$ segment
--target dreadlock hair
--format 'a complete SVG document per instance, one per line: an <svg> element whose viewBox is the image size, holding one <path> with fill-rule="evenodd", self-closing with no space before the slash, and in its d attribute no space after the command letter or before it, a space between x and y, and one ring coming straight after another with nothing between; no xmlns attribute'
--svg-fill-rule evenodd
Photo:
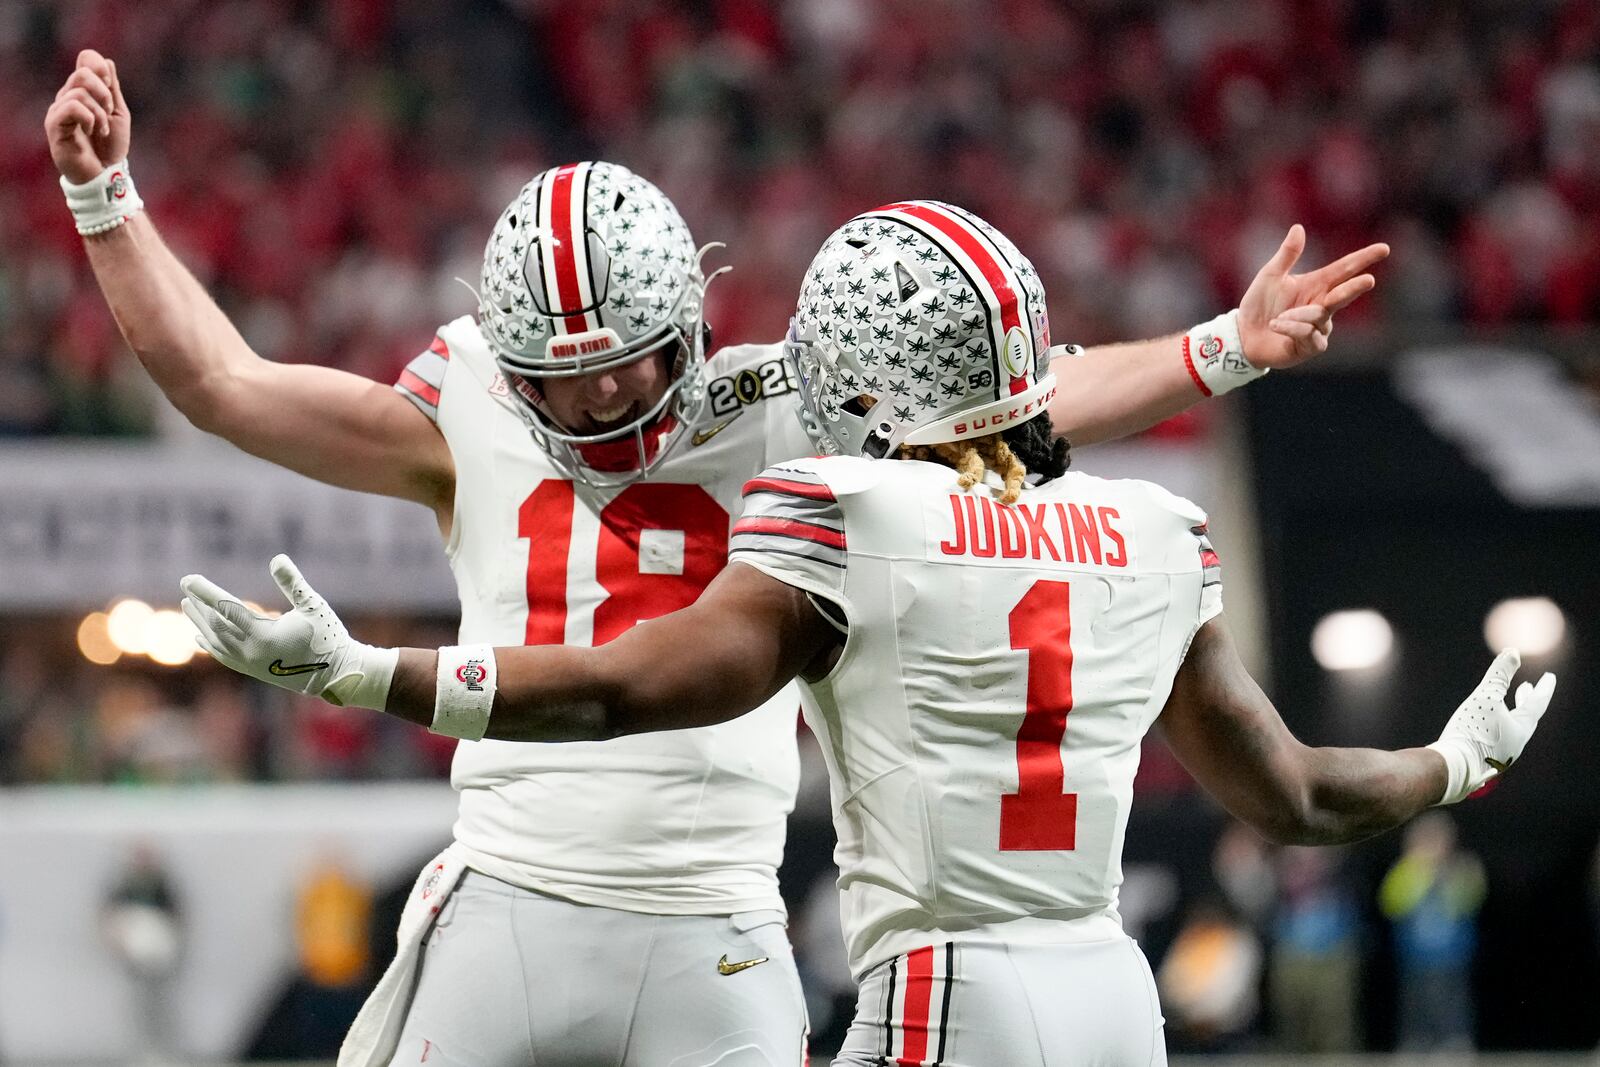
<svg viewBox="0 0 1600 1067"><path fill-rule="evenodd" d="M998 433L963 441L923 445L903 445L896 453L897 458L943 463L959 471L958 485L968 491L981 480L986 468L995 471L1005 481L1000 501L1009 505L1018 499L1026 475L1031 471L1047 481L1063 475L1070 465L1070 446L1066 440L1055 436L1048 413L1042 414Z"/></svg>

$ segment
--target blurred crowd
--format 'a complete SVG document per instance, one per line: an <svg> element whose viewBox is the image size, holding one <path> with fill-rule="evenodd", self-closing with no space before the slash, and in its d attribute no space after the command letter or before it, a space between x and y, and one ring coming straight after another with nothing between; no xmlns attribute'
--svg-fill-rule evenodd
<svg viewBox="0 0 1600 1067"><path fill-rule="evenodd" d="M702 241L723 240L736 270L713 288L710 314L722 341L769 340L782 334L807 258L842 218L887 199L934 195L970 206L1016 238L1045 274L1059 336L1092 343L1172 331L1230 305L1293 220L1310 226L1313 258L1384 238L1396 248L1376 300L1352 313L1406 326L1458 319L1479 325L1589 320L1600 300L1600 7L1583 0L1466 0L1442 6L1390 0L792 0L329 0L9 1L0 9L0 266L0 434L139 432L152 408L90 278L47 156L41 117L81 47L113 56L135 120L131 168L163 232L260 352L390 379L441 322L472 309L479 254L495 216L521 183L542 167L582 156L622 161L664 186Z"/></svg>
<svg viewBox="0 0 1600 1067"><path fill-rule="evenodd" d="M456 741L388 716L349 713L324 702L252 682L200 657L183 668L164 668L143 660L128 660L106 667L88 662L72 644L70 624L38 621L0 628L0 786L104 784L130 786L269 781L351 781L446 777ZM365 619L358 624L396 644L449 644L451 630Z"/></svg>

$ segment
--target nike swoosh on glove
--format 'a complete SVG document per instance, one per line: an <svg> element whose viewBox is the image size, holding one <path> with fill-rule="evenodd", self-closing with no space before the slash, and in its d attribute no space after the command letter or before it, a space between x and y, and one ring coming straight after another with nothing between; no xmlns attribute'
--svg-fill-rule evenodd
<svg viewBox="0 0 1600 1067"><path fill-rule="evenodd" d="M1536 684L1525 682L1517 687L1514 706L1508 707L1505 699L1511 680L1521 663L1519 651L1506 648L1496 658L1484 678L1451 717L1438 741L1427 746L1444 757L1450 778L1439 804L1457 804L1511 766L1520 756L1549 705L1557 680L1555 675L1546 672Z"/></svg>
<svg viewBox="0 0 1600 1067"><path fill-rule="evenodd" d="M373 647L354 640L329 604L310 587L288 555L278 554L269 564L272 576L292 607L276 620L254 613L233 595L199 574L186 575L179 584L184 596L180 607L198 630L196 641L200 648L231 669L288 690L322 698L336 705L384 709L398 658L398 649Z"/></svg>

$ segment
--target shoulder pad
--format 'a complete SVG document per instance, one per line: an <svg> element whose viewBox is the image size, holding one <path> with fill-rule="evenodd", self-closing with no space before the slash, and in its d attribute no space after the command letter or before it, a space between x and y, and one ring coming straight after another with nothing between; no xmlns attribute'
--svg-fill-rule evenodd
<svg viewBox="0 0 1600 1067"><path fill-rule="evenodd" d="M839 497L865 492L881 482L886 472L885 468L893 461L875 460L859 457L832 456L828 457L811 457L784 463L770 469L774 472L792 471L817 476Z"/></svg>
<svg viewBox="0 0 1600 1067"><path fill-rule="evenodd" d="M470 315L463 315L440 328L437 335L448 349L450 361L463 367L485 390L503 397L505 393L503 385L497 392L495 386L499 380L500 372L492 352L475 318Z"/></svg>
<svg viewBox="0 0 1600 1067"><path fill-rule="evenodd" d="M1207 520L1207 514L1201 507L1188 499L1177 495L1154 483L1138 480L1130 480L1130 485L1140 487L1153 503L1162 510L1172 513L1190 526L1203 525Z"/></svg>

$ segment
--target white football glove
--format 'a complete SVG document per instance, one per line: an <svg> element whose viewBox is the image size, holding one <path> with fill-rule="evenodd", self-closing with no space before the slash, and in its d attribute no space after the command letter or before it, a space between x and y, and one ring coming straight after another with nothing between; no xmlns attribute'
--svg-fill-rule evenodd
<svg viewBox="0 0 1600 1067"><path fill-rule="evenodd" d="M201 575L191 574L181 579L182 609L198 630L197 645L231 669L282 688L322 698L334 704L384 710L398 657L398 649L374 647L355 641L327 602L308 585L290 558L280 553L270 562L270 573L293 608L275 620L256 614L229 593Z"/></svg>
<svg viewBox="0 0 1600 1067"><path fill-rule="evenodd" d="M1506 648L1496 658L1484 678L1450 718L1439 740L1427 746L1440 754L1446 761L1449 779L1440 804L1457 804L1511 766L1521 755L1548 706L1556 684L1556 676L1546 672L1536 684L1524 682L1517 689L1514 707L1507 708L1505 699L1509 684L1521 663L1519 651Z"/></svg>

